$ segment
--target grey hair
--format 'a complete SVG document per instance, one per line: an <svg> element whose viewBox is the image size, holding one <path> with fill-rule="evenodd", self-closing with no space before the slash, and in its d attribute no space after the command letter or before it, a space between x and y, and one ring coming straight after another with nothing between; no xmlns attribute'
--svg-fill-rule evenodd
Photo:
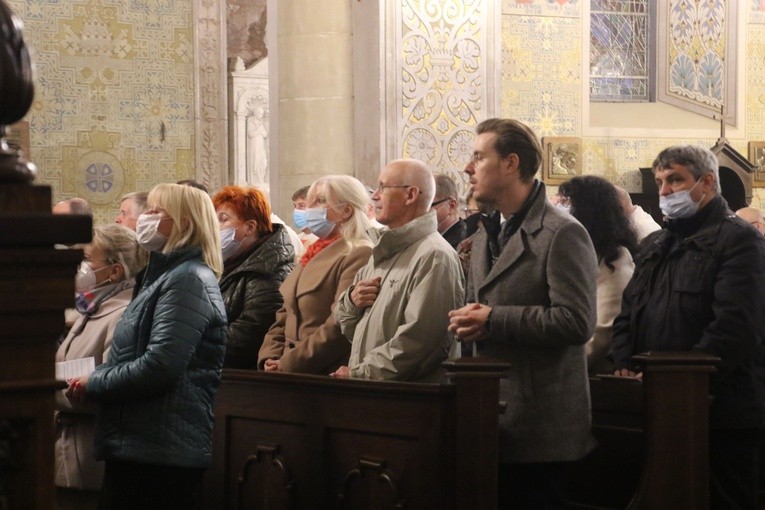
<svg viewBox="0 0 765 510"><path fill-rule="evenodd" d="M454 180L448 175L440 173L434 176L435 180L435 197L439 197L441 199L448 198L452 198L459 201L460 200Z"/></svg>
<svg viewBox="0 0 765 510"><path fill-rule="evenodd" d="M134 203L134 211L136 217L144 212L148 209L147 201L148 197L148 191L139 191L137 192L127 193L120 198L120 203L127 199L132 199Z"/></svg>
<svg viewBox="0 0 765 510"><path fill-rule="evenodd" d="M145 265L147 261L147 253L138 245L135 232L130 229L118 224L110 224L94 228L91 244L103 250L105 260L112 263L119 263L123 267L126 279L133 278Z"/></svg>
<svg viewBox="0 0 765 510"><path fill-rule="evenodd" d="M719 174L719 162L717 156L710 150L701 146L689 145L677 145L666 148L659 153L652 165L652 170L667 169L673 164L685 166L695 178L697 180L709 173L713 174L715 182L715 187L717 194L721 193Z"/></svg>

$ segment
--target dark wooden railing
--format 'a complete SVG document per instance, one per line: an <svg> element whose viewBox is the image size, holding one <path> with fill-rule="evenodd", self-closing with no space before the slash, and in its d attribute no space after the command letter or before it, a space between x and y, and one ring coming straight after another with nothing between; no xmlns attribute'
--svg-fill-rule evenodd
<svg viewBox="0 0 765 510"><path fill-rule="evenodd" d="M421 384L332 379L327 377L226 370L216 400L213 468L205 475L204 508L248 509L329 508L371 509L384 508L495 509L496 503L498 424L498 380L509 365L482 360L465 359L446 363L449 382L444 384Z"/></svg>
<svg viewBox="0 0 765 510"><path fill-rule="evenodd" d="M214 465L206 475L203 509L398 508L492 509L496 507L496 483L498 407L498 380L506 366L477 359L465 359L448 363L450 382L432 385L331 379L322 377L225 370L216 405ZM568 494L571 508L656 509L708 509L708 380L717 358L695 353L649 353L637 358L643 366L644 381L610 377L592 377L593 431L600 445L587 457L573 465Z"/></svg>

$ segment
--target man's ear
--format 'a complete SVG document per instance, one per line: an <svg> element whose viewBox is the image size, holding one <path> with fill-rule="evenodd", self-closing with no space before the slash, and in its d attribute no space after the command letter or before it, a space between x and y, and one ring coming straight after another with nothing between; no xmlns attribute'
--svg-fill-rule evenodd
<svg viewBox="0 0 765 510"><path fill-rule="evenodd" d="M418 187L414 186L410 186L406 192L406 204L411 204L416 202L420 198L421 193Z"/></svg>
<svg viewBox="0 0 765 510"><path fill-rule="evenodd" d="M510 173L518 170L520 163L520 159L516 153L511 153L504 157L500 159L502 170L505 172Z"/></svg>

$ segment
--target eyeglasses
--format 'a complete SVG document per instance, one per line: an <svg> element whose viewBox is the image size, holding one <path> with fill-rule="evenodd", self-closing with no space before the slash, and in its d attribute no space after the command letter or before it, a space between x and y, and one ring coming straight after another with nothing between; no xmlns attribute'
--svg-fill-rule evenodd
<svg viewBox="0 0 765 510"><path fill-rule="evenodd" d="M436 201L431 204L431 208L434 208L439 205L450 200L450 197L447 197Z"/></svg>
<svg viewBox="0 0 765 510"><path fill-rule="evenodd" d="M382 194L386 188L408 188L412 186L410 185L384 185L380 184L373 192L378 193Z"/></svg>
<svg viewBox="0 0 765 510"><path fill-rule="evenodd" d="M559 194L556 194L557 202L558 203L564 206L569 206L571 205L571 201L570 197Z"/></svg>

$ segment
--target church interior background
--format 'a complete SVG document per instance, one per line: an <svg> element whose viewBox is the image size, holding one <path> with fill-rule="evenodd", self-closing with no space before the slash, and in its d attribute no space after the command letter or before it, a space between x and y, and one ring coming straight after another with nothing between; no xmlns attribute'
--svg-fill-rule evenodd
<svg viewBox="0 0 765 510"><path fill-rule="evenodd" d="M22 20L36 67L36 99L27 116L29 157L38 167L37 183L51 185L55 201L80 195L93 205L96 223L112 222L124 193L151 189L155 183L197 178L213 190L228 182L266 187L278 214L289 217L291 192L324 174L347 173L373 185L383 162L399 157L415 157L454 177L464 190L462 169L472 148L475 124L490 116L512 117L527 123L552 147L573 143L580 161L564 166L603 176L633 192L641 191L641 172L662 148L677 143L694 143L712 148L723 130L731 146L745 156L765 143L765 0L671 0L322 0L9 0L9 5ZM753 207L765 207L765 178L754 177ZM647 38L636 46L618 45L637 34ZM602 102L595 96L609 89L620 97ZM624 99L638 92L646 95L634 103ZM617 30L607 39L599 29Z"/></svg>

